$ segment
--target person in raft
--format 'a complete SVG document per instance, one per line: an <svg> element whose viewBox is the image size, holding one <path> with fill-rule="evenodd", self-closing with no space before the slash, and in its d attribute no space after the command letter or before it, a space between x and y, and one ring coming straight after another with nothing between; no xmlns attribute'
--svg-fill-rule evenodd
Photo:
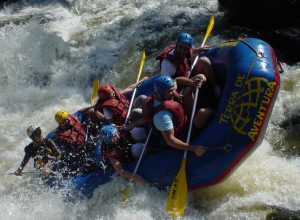
<svg viewBox="0 0 300 220"><path fill-rule="evenodd" d="M142 80L129 86L125 89L120 91L114 86L105 84L99 87L98 92L98 99L95 105L90 107L84 108L79 111L83 112L87 112L90 125L89 125L92 129L93 133L97 133L103 124L114 124L118 126L122 126L125 122L127 116L128 110L130 104L129 100L124 96L133 91L137 86L149 77L144 77ZM133 103L131 112L130 112L128 121L133 121L137 119L142 117L142 104L146 97L142 95L137 98Z"/></svg>
<svg viewBox="0 0 300 220"><path fill-rule="evenodd" d="M19 167L15 172L15 176L22 176L22 172L25 167L32 157L34 160L34 167L38 170L40 170L43 174L48 175L52 173L55 169L56 163L61 157L61 152L54 143L52 139L45 139L42 132L41 128L34 125L30 125L27 129L26 132L28 136L32 141L31 143L24 148L25 155Z"/></svg>
<svg viewBox="0 0 300 220"><path fill-rule="evenodd" d="M64 176L70 176L70 177L86 173L96 169L96 165L93 159L96 148L96 143L86 141L86 128L75 115L71 114L64 110L58 110L55 115L55 119L59 126L55 129L54 140L60 147L62 151L61 166L61 171Z"/></svg>
<svg viewBox="0 0 300 220"><path fill-rule="evenodd" d="M173 101L174 96L177 94L176 89L177 89L173 79L169 76L160 76L155 80L154 84L154 88L155 94L147 98L144 104L143 109L143 118L132 123L126 126L125 130L130 130L135 127L137 127L146 122L149 122L151 126L154 130L153 135L156 138L152 138L154 141L150 141L150 146L159 146L160 148L169 146L181 150L185 150L193 152L198 156L202 156L205 152L204 146L200 145L191 145L185 142L187 135L187 130L189 122L183 108L179 102ZM158 140L163 140L158 143L154 142ZM150 151L155 152L155 149L151 149ZM157 137L157 135L162 136L162 138Z"/></svg>
<svg viewBox="0 0 300 220"><path fill-rule="evenodd" d="M139 157L141 152L144 145L140 143L133 144L132 140L131 140L129 132L122 130L118 130L115 126L111 125L104 125L100 132L101 140L102 140L101 149L102 153L101 154L104 161L107 159L109 160L109 164L111 164L120 176L126 179L131 179L139 183L144 184L146 181L142 176L123 170L123 164L129 162L135 158Z"/></svg>
<svg viewBox="0 0 300 220"><path fill-rule="evenodd" d="M170 76L175 79L180 93L184 88L182 100L182 104L187 114L191 113L194 100L193 94L195 87L199 85L199 81L203 80L203 74L207 80L207 82L199 94L205 94L205 96L202 95L201 98L204 97L205 100L201 99L199 115L199 122L196 126L197 128L202 129L206 126L209 120L213 116L215 104L221 95L221 88L218 83L217 78L211 63L208 57L199 55L201 56L197 61L193 69L191 74L190 74L193 55L198 54L210 48L206 46L197 48L192 48L193 43L193 39L191 35L187 33L180 33L177 37L175 45L173 44L164 49L156 58L156 59L160 61L160 72L161 76ZM189 74L191 78L188 78Z"/></svg>

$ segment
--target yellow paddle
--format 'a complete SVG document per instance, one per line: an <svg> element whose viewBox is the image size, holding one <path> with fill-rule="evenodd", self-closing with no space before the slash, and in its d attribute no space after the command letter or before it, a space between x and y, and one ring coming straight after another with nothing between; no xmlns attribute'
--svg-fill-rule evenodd
<svg viewBox="0 0 300 220"><path fill-rule="evenodd" d="M209 24L207 29L206 34L201 45L201 47L204 46L205 43L211 32L214 25L214 16L211 16Z"/></svg>
<svg viewBox="0 0 300 220"><path fill-rule="evenodd" d="M129 181L129 183L124 190L121 199L121 203L124 204L127 200L128 197L131 190L131 184ZM140 63L139 71L137 77L137 82L139 81L146 56L145 51L143 51ZM134 174L136 174L137 170L141 160L144 153L144 151L147 145L149 137L150 137L151 132L150 132L147 139L142 152L140 156L137 164L134 171ZM136 92L136 88L135 88L131 98L131 101L128 109L127 116L125 121L125 125L127 123L128 117L130 113L135 96Z"/></svg>
<svg viewBox="0 0 300 220"><path fill-rule="evenodd" d="M21 172L23 176L24 174L27 175L40 175L43 173L39 172ZM9 175L15 175L15 173L0 173L0 176Z"/></svg>
<svg viewBox="0 0 300 220"><path fill-rule="evenodd" d="M99 86L99 80L97 79L96 78L93 82L93 90L91 100L91 105L93 106L95 102L95 98L96 98ZM85 141L87 141L88 137L89 127L87 123L86 132Z"/></svg>
<svg viewBox="0 0 300 220"><path fill-rule="evenodd" d="M95 81L94 79L93 86L93 91L91 101L91 105L93 106L95 102L95 98L96 98L99 86L99 81L97 78Z"/></svg>
<svg viewBox="0 0 300 220"><path fill-rule="evenodd" d="M180 169L172 184L169 192L168 199L166 207L166 211L168 215L175 218L176 217L183 216L184 214L187 194L187 190L186 169L185 171L186 165L186 161L187 151L185 151L184 154ZM190 142L191 130L193 122L196 106L199 89L200 88L196 87L195 98L192 111L189 127L187 142L188 143ZM205 43L208 37L209 36L214 25L214 16L212 16L209 23L206 33L201 46L203 46ZM198 58L198 55L197 55L193 64L191 68L191 72Z"/></svg>
<svg viewBox="0 0 300 220"><path fill-rule="evenodd" d="M140 62L139 71L138 73L136 82L138 82L140 78L141 74L144 64L144 63L146 56L145 51L143 51L142 54ZM127 115L125 121L125 123L123 124L127 124L128 118L129 115L132 107L136 92L137 88L135 88L132 95L129 107L128 108Z"/></svg>

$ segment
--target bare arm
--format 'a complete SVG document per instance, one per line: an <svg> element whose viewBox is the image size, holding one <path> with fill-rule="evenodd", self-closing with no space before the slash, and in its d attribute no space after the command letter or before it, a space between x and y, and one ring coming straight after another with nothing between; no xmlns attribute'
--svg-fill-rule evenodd
<svg viewBox="0 0 300 220"><path fill-rule="evenodd" d="M192 52L194 56L195 54L203 52L207 50L213 46L208 46L204 45L204 46L196 48L194 48L193 47Z"/></svg>
<svg viewBox="0 0 300 220"><path fill-rule="evenodd" d="M131 173L127 171L124 171L120 162L119 161L119 160L112 158L109 157L110 162L111 162L118 174L122 177L126 179L132 179L138 183L144 184L147 181L144 178L139 175Z"/></svg>
<svg viewBox="0 0 300 220"><path fill-rule="evenodd" d="M129 131L131 131L134 127L138 127L146 123L148 123L149 120L143 119L145 118L141 118L131 123L126 125L124 128L124 130Z"/></svg>
<svg viewBox="0 0 300 220"><path fill-rule="evenodd" d="M147 79L149 78L147 77L143 77L141 80L129 86L123 90L122 89L121 94L123 94L123 95L127 93L131 92L141 83Z"/></svg>
<svg viewBox="0 0 300 220"><path fill-rule="evenodd" d="M194 83L192 79L189 79L185 77L178 77L176 78L175 79L175 80L177 84L177 85L182 86L186 86L184 87L188 86L191 87L189 86L193 87L194 85Z"/></svg>
<svg viewBox="0 0 300 220"><path fill-rule="evenodd" d="M165 140L169 146L170 146L177 149L181 150L185 150L194 152L197 156L202 156L205 152L205 151L204 147L200 145L201 146L193 146L186 143L182 141L174 136L174 129L172 129L165 131L161 131Z"/></svg>
<svg viewBox="0 0 300 220"><path fill-rule="evenodd" d="M189 78L183 77L178 77L175 79L178 85L184 86L195 87L198 85L200 87L206 82L206 78L205 75L201 74L199 74L193 77L188 79Z"/></svg>
<svg viewBox="0 0 300 220"><path fill-rule="evenodd" d="M22 176L22 172L24 168L27 164L29 161L31 157L29 154L25 153L25 155L19 167L15 172L15 175L18 176Z"/></svg>
<svg viewBox="0 0 300 220"><path fill-rule="evenodd" d="M85 112L92 108L94 108L94 106L88 106L90 107L86 107L79 110L81 112Z"/></svg>

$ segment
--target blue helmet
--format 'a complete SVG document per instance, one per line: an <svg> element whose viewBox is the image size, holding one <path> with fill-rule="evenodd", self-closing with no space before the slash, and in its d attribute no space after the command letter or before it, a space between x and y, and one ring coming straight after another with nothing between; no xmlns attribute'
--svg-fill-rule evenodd
<svg viewBox="0 0 300 220"><path fill-rule="evenodd" d="M106 125L101 129L100 133L101 139L104 143L105 142L111 143L114 135L117 130L114 126L110 125Z"/></svg>
<svg viewBox="0 0 300 220"><path fill-rule="evenodd" d="M192 47L193 41L193 39L191 35L187 33L180 33L177 37L176 45L180 43L183 43L189 45L191 47Z"/></svg>
<svg viewBox="0 0 300 220"><path fill-rule="evenodd" d="M155 92L164 91L165 89L169 89L173 87L174 87L175 83L174 85L174 79L173 81L172 77L168 76L161 76L157 78L154 82L154 90Z"/></svg>

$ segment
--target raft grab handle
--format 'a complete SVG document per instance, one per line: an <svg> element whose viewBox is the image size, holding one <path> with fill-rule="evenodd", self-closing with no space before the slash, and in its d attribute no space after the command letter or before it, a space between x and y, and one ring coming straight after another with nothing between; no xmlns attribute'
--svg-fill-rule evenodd
<svg viewBox="0 0 300 220"><path fill-rule="evenodd" d="M226 146L218 147L204 147L204 149L208 151L217 150L225 150L226 152L230 152L232 149L232 145L228 144L224 145Z"/></svg>

